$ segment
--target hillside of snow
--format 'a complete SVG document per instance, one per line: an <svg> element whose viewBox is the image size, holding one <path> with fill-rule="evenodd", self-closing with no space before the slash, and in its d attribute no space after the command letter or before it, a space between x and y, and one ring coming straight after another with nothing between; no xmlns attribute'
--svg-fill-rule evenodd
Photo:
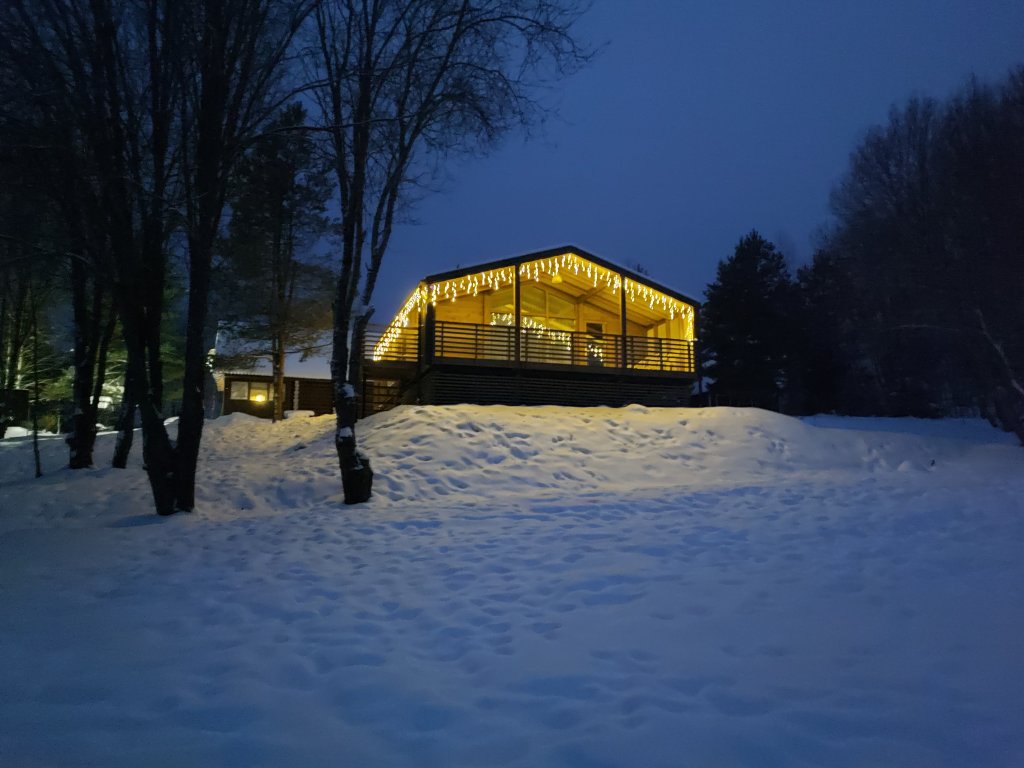
<svg viewBox="0 0 1024 768"><path fill-rule="evenodd" d="M359 436L377 474L370 504L342 506L330 418L297 416L277 425L238 414L206 424L196 513L163 519L152 515L137 444L130 469L69 472L60 438L41 439L45 477L34 481L29 438L0 442L0 765L449 766L1016 766L1024 764L1024 557L1024 450L982 422L818 417L802 421L754 409L406 407L361 422ZM114 436L100 435L96 461L108 463Z"/></svg>

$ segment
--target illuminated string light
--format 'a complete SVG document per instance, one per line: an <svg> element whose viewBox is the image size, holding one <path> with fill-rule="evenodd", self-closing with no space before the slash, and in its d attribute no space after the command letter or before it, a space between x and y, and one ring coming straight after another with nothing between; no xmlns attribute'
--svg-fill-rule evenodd
<svg viewBox="0 0 1024 768"><path fill-rule="evenodd" d="M538 283L542 274L553 278L560 275L561 271L570 272L578 278L582 274L596 289L601 283L616 296L622 285L622 278L617 272L604 268L584 259L573 253L567 253L521 264L519 268L521 279L532 280Z"/></svg>
<svg viewBox="0 0 1024 768"><path fill-rule="evenodd" d="M566 253L520 264L518 268L521 280L540 282L542 275L551 278L553 282L561 282L562 273L587 280L594 289L602 286L616 296L621 289L632 303L640 302L647 305L649 310L663 312L672 321L679 315L683 321L684 339L693 341L694 337L694 309L690 305L672 298L640 282L623 277L618 273L595 264L573 253ZM423 311L428 304L436 306L439 301L454 303L460 297L477 295L482 291L494 291L514 285L516 266L505 266L417 287L375 344L371 359L378 361L384 359L410 326L410 317L414 310ZM547 332L553 341L561 331L528 325L533 319L522 317L522 328ZM509 326L514 324L514 317L510 316Z"/></svg>
<svg viewBox="0 0 1024 768"><path fill-rule="evenodd" d="M674 299L642 283L625 278L624 283L624 291L632 303L638 299L652 310L656 309L668 314L670 320L674 320L677 315L682 316L684 324L684 335L687 340L693 340L694 311L692 306Z"/></svg>
<svg viewBox="0 0 1024 768"><path fill-rule="evenodd" d="M371 356L373 361L379 361L386 358L393 344L404 334L410 323L409 318L413 311L421 309L425 306L427 299L427 289L421 284L412 293L394 319L386 328L375 345Z"/></svg>
<svg viewBox="0 0 1024 768"><path fill-rule="evenodd" d="M521 331L532 331L535 336L564 345L567 352L571 350L571 332L561 331L550 328L532 317L521 316ZM490 325L495 326L509 327L514 326L514 315L510 313L493 313Z"/></svg>

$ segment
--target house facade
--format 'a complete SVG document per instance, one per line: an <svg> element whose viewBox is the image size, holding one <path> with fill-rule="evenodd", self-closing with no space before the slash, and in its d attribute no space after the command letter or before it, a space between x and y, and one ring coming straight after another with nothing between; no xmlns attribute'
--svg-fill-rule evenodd
<svg viewBox="0 0 1024 768"><path fill-rule="evenodd" d="M274 401L277 396L272 376L241 370L223 373L222 384L218 389L222 395L221 415L239 412L260 417L272 418ZM332 388L330 378L312 378L286 375L284 379L284 411L312 411L314 416L333 412Z"/></svg>
<svg viewBox="0 0 1024 768"><path fill-rule="evenodd" d="M223 330L217 333L216 345L213 351L215 363L213 374L218 402L213 406L211 415L226 415L238 412L271 419L275 401L279 395L284 398L284 411L311 411L315 416L333 412L333 399L329 364L330 354L329 338L313 349L288 353L285 357L284 391L278 394L275 390L270 361L266 356L251 355L250 345L232 338L229 331Z"/></svg>
<svg viewBox="0 0 1024 768"><path fill-rule="evenodd" d="M572 405L686 405L699 370L695 347L699 305L695 300L572 245L432 275L421 280L389 324L369 329L362 343L364 365L362 387L364 415L403 403L557 404Z"/></svg>

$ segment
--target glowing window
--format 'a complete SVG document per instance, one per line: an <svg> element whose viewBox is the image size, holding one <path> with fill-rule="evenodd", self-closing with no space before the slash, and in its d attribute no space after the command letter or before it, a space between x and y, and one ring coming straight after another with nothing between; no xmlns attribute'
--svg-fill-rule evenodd
<svg viewBox="0 0 1024 768"><path fill-rule="evenodd" d="M272 390L268 382L249 382L249 400L258 403L263 403L272 400Z"/></svg>
<svg viewBox="0 0 1024 768"><path fill-rule="evenodd" d="M503 288L485 296L485 304L486 310L491 316L498 315L506 315L510 314L514 316L514 292L512 288Z"/></svg>
<svg viewBox="0 0 1024 768"><path fill-rule="evenodd" d="M521 308L523 317L531 321L535 327L545 328L562 331L575 331L576 327L575 315L576 311L574 303L534 285L524 285L522 289ZM524 325L528 325L524 319Z"/></svg>

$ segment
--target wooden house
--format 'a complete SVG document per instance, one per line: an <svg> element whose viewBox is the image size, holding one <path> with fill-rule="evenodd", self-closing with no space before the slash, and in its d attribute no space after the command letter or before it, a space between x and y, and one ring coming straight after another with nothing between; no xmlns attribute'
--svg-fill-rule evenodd
<svg viewBox="0 0 1024 768"><path fill-rule="evenodd" d="M225 415L238 412L268 418L272 417L274 401L279 394L275 391L270 361L264 357L255 358L246 365L239 365L237 361L246 357L244 344L232 339L228 332L222 330L217 336L214 360L227 360L229 364L214 366L213 377L217 390L218 407L213 407L214 415ZM329 364L330 353L329 340L325 340L324 344L311 352L293 352L286 355L284 385L284 411L312 411L315 416L333 412L333 398Z"/></svg>
<svg viewBox="0 0 1024 768"><path fill-rule="evenodd" d="M567 246L431 275L419 282L390 323L370 329L363 341L363 415L404 403L448 404L465 402L482 404L647 405L686 405L698 370L695 344L699 304L693 299L576 247Z"/></svg>

